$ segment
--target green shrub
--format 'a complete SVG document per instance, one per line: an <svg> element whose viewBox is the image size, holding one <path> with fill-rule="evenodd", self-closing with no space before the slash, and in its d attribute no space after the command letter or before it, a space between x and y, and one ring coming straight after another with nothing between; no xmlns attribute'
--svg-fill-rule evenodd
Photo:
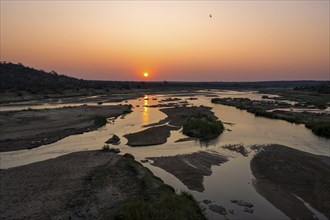
<svg viewBox="0 0 330 220"><path fill-rule="evenodd" d="M220 135L223 131L224 127L221 121L215 119L211 119L210 117L203 115L199 115L196 117L191 117L187 119L183 126L183 134L193 137L202 138L200 139L206 140L215 138Z"/></svg>

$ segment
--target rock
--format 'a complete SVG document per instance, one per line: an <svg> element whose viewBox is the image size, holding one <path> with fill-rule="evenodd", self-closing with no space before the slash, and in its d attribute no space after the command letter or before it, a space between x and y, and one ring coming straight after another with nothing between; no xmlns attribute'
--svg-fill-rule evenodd
<svg viewBox="0 0 330 220"><path fill-rule="evenodd" d="M240 206L244 206L250 208L252 208L254 205L252 203L246 202L242 200L231 200L232 203L235 203Z"/></svg>
<svg viewBox="0 0 330 220"><path fill-rule="evenodd" d="M222 147L231 151L235 151L235 152L239 153L244 156L247 157L249 152L247 150L243 145L226 145Z"/></svg>
<svg viewBox="0 0 330 220"><path fill-rule="evenodd" d="M160 126L156 126L137 132L124 135L124 137L128 139L127 145L134 147L145 146L158 145L163 144L167 142L167 138L170 137L170 131L173 130L173 127L167 125L164 125Z"/></svg>
<svg viewBox="0 0 330 220"><path fill-rule="evenodd" d="M208 206L210 210L211 210L222 215L227 215L227 213L226 209L222 206L217 205L213 204L212 204Z"/></svg>
<svg viewBox="0 0 330 220"><path fill-rule="evenodd" d="M175 141L175 143L189 141L195 140L195 138L189 137L185 138L181 138Z"/></svg>
<svg viewBox="0 0 330 220"><path fill-rule="evenodd" d="M213 203L211 202L213 201L209 200L206 199L202 201L203 203L208 204Z"/></svg>
<svg viewBox="0 0 330 220"><path fill-rule="evenodd" d="M116 135L114 134L111 138L106 141L105 143L109 144L118 145L120 144L120 138Z"/></svg>
<svg viewBox="0 0 330 220"><path fill-rule="evenodd" d="M160 100L160 102L166 102L179 101L183 99L180 98L168 98Z"/></svg>
<svg viewBox="0 0 330 220"><path fill-rule="evenodd" d="M143 159L141 160L140 161L140 162L145 163L149 162L148 161L148 159Z"/></svg>
<svg viewBox="0 0 330 220"><path fill-rule="evenodd" d="M253 209L246 207L244 207L243 211L246 212L253 214L251 213L253 213Z"/></svg>
<svg viewBox="0 0 330 220"><path fill-rule="evenodd" d="M233 209L231 209L230 208L229 213L234 215L235 214Z"/></svg>

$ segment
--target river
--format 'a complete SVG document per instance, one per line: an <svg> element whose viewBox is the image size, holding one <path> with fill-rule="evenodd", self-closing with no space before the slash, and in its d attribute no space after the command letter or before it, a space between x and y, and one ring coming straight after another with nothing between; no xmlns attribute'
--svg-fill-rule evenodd
<svg viewBox="0 0 330 220"><path fill-rule="evenodd" d="M24 150L0 153L0 165L1 169L18 166L52 158L77 151L101 149L105 141L115 134L121 138L121 143L118 147L122 154L129 153L133 154L137 161L150 157L168 156L205 150L214 150L229 157L229 161L219 166L212 166L212 175L204 177L204 192L199 192L190 190L173 175L148 163L143 164L166 183L174 187L178 192L182 190L189 191L193 194L197 201L210 200L215 204L223 206L234 211L235 215L226 215L230 219L289 219L288 217L257 193L252 184L254 179L250 169L250 161L254 153L252 152L246 157L222 148L222 146L230 144L241 144L245 146L268 144L282 144L300 150L321 155L330 155L330 140L315 135L303 125L292 124L284 121L257 117L245 111L222 105L212 104L210 95L202 94L195 96L196 100L190 100L191 96L184 94L177 97L188 101L190 105L199 106L199 105L210 106L215 114L224 124L225 132L216 139L207 143L196 141L181 142L175 143L179 139L185 137L180 131L172 131L171 135L166 144L154 146L132 148L126 145L127 141L122 135L143 130L142 126L157 122L167 116L156 108L147 107L158 103L162 99L176 96L172 95L152 95L146 94L145 98L129 100L121 103L134 105L133 112L123 117L117 118L114 123L109 123L95 131L87 132L83 134L69 136L57 142L29 150ZM259 94L255 92L218 91L212 91L212 96L225 97L239 97L260 100L262 96L268 94ZM244 200L253 204L253 214L243 212L243 208L231 202L232 199ZM208 219L226 219L226 217L206 209ZM10 106L10 110L19 110L32 107L28 105ZM319 219L326 219L322 214L314 212ZM56 105L45 105L51 108L59 107ZM103 103L111 105L119 103ZM32 106L37 109L41 106ZM63 106L60 102L58 105ZM69 102L66 106L70 106Z"/></svg>

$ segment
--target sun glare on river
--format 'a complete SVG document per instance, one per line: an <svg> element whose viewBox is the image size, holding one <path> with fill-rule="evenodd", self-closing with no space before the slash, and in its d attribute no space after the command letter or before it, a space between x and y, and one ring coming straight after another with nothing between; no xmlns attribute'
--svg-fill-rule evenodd
<svg viewBox="0 0 330 220"><path fill-rule="evenodd" d="M145 95L144 98L144 103L143 108L144 106L143 115L143 124L145 125L149 123L149 119L148 106L148 101L149 99L147 95Z"/></svg>

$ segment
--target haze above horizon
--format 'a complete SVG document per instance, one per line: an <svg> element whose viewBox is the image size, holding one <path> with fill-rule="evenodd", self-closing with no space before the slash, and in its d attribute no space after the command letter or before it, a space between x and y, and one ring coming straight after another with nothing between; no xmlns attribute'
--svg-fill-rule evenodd
<svg viewBox="0 0 330 220"><path fill-rule="evenodd" d="M138 2L126 1L122 2L106 1L1 1L1 35L0 53L2 61L20 62L25 65L49 71L53 70L76 78L103 80L145 80L144 73L148 73L148 81L254 81L287 80L329 80L329 1L230 1L177 1Z"/></svg>

